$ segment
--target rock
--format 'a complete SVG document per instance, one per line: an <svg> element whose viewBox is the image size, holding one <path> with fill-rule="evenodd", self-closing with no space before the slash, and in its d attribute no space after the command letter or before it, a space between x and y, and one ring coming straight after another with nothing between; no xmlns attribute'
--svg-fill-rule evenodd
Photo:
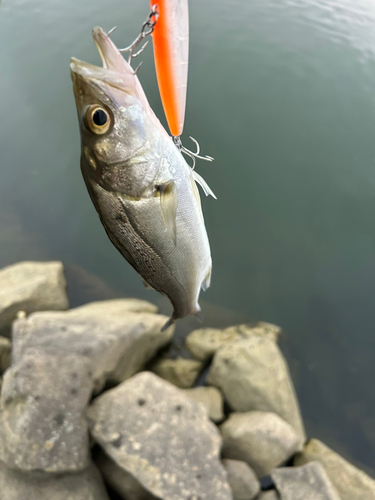
<svg viewBox="0 0 375 500"><path fill-rule="evenodd" d="M280 500L280 498L276 490L270 490L262 492L261 492L260 496L256 499L259 500ZM306 498L305 500L307 500Z"/></svg>
<svg viewBox="0 0 375 500"><path fill-rule="evenodd" d="M23 356L21 360L7 371L4 376L0 402L0 459L10 467L31 471L38 469L48 472L61 472L83 470L89 463L88 448L89 450L88 433L85 411L92 392L92 383L89 360L82 356L66 353L51 349L47 353L29 349Z"/></svg>
<svg viewBox="0 0 375 500"><path fill-rule="evenodd" d="M225 398L233 410L241 412L256 410L276 413L293 427L299 436L301 447L305 440L305 435L302 421L294 389L286 362L276 343L267 336L254 335L246 339L237 341L219 349L215 355L207 379L207 383L218 387L222 390Z"/></svg>
<svg viewBox="0 0 375 500"><path fill-rule="evenodd" d="M280 327L264 322L258 322L253 325L249 324L244 324L230 327L223 330L212 328L204 328L193 331L186 337L186 344L190 352L198 359L205 361L213 356L216 351L221 347L228 345L236 341L256 335L259 336L266 336L276 342L281 332Z"/></svg>
<svg viewBox="0 0 375 500"><path fill-rule="evenodd" d="M10 469L0 462L0 500L109 500L108 496L102 480L96 468L92 465L80 473L59 475L45 474L38 472L32 474Z"/></svg>
<svg viewBox="0 0 375 500"><path fill-rule="evenodd" d="M180 388L189 388L193 386L199 375L199 374L203 367L203 362L191 359L185 359L180 357L176 359L158 358L150 365L150 370L156 374L161 378Z"/></svg>
<svg viewBox="0 0 375 500"><path fill-rule="evenodd" d="M88 416L93 437L117 466L133 476L142 487L161 500L175 500L199 498L201 500L231 500L231 494L224 470L219 460L221 441L220 436L214 424L209 421L206 411L177 388L149 372L142 372L97 398L89 409Z"/></svg>
<svg viewBox="0 0 375 500"><path fill-rule="evenodd" d="M184 392L185 394L198 403L202 404L205 408L208 413L210 419L215 422L220 422L224 419L223 406L223 398L221 392L217 388L213 387L196 387L191 389L185 389Z"/></svg>
<svg viewBox="0 0 375 500"><path fill-rule="evenodd" d="M9 334L12 321L16 318L18 312L23 311L28 314L35 311L48 310L64 310L68 308L68 301L65 289L66 284L63 272L63 264L60 262L27 262L27 261L3 268L0 272L0 331L6 334Z"/></svg>
<svg viewBox="0 0 375 500"><path fill-rule="evenodd" d="M317 462L312 462L308 464L300 467L286 467L273 470L271 474L273 480L280 495L281 500L340 500L340 497L330 481L323 467Z"/></svg>
<svg viewBox="0 0 375 500"><path fill-rule="evenodd" d="M291 457L299 449L299 439L293 428L276 414L272 413L254 411L243 413L234 413L230 414L228 419L220 427L223 438L223 446L222 453L223 457L244 461L249 464L260 478L268 475L273 468L278 466Z"/></svg>
<svg viewBox="0 0 375 500"><path fill-rule="evenodd" d="M302 452L297 454L294 460L294 465L302 465L314 461L318 461L324 468L329 478L339 493L341 500L375 500L375 481L366 474L348 462L343 458L318 440L312 438L305 446Z"/></svg>
<svg viewBox="0 0 375 500"><path fill-rule="evenodd" d="M95 461L105 480L111 487L111 488L125 499L134 500L158 500L158 498L153 495L144 488L142 486L132 475L118 465L102 451L101 452Z"/></svg>
<svg viewBox="0 0 375 500"><path fill-rule="evenodd" d="M62 353L75 353L90 358L94 382L94 389L96 393L100 392L106 382L116 384L130 377L144 367L147 361L154 356L157 350L168 342L172 336L174 330L173 326L161 333L161 328L167 320L166 316L154 314L156 309L151 303L134 299L118 299L93 303L63 312L39 312L15 321L13 327L13 359L15 363L21 359L24 352L30 348L41 350L52 348L58 349Z"/></svg>
<svg viewBox="0 0 375 500"><path fill-rule="evenodd" d="M11 354L11 343L8 338L2 337L0 335L0 374L1 374L10 366Z"/></svg>
<svg viewBox="0 0 375 500"><path fill-rule="evenodd" d="M252 500L257 496L260 491L260 484L254 472L246 462L236 460L224 459L222 462L227 472L227 478L233 494L233 500Z"/></svg>

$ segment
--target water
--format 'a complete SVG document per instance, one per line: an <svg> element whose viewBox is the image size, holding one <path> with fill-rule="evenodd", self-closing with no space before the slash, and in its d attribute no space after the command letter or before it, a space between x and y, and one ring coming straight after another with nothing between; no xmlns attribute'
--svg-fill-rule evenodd
<svg viewBox="0 0 375 500"><path fill-rule="evenodd" d="M206 0L191 0L191 52L188 100L184 143L188 145L188 134L198 138L204 153L216 157L215 164L200 163L197 167L219 198L203 200L206 223L211 242L214 265L212 287L201 297L217 312L221 306L234 313L227 318L238 316L278 323L285 329L283 346L292 370L309 436L318 437L375 476L375 400L373 392L375 339L375 223L375 4L366 0ZM92 272L118 292L159 301L158 295L144 289L139 278L110 244L91 204L79 170L79 134L68 66L70 55L95 63L100 63L90 33L95 24L107 29L119 25L113 39L121 46L132 42L148 12L148 1L141 1L4 0L0 7L0 85L1 119L0 148L0 267L24 259L59 259ZM140 78L155 112L162 118L150 49L144 55Z"/></svg>

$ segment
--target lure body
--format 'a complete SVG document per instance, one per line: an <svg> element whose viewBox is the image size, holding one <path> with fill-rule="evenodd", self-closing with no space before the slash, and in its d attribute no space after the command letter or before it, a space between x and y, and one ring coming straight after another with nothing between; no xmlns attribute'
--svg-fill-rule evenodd
<svg viewBox="0 0 375 500"><path fill-rule="evenodd" d="M164 110L170 131L173 136L180 136L183 130L185 113L188 70L189 36L188 0L151 0L151 8L157 8L158 18L152 34L153 38L154 56L159 89Z"/></svg>

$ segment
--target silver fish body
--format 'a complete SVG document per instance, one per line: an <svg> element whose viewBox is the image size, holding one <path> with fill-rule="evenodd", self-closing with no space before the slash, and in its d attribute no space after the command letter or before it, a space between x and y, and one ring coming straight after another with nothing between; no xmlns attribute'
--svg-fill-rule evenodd
<svg viewBox="0 0 375 500"><path fill-rule="evenodd" d="M207 194L211 192L201 177L190 168L152 111L137 77L108 36L99 28L94 28L93 37L103 61L103 69L71 58L71 71L80 127L82 148L81 169L90 196L110 240L140 275L145 285L155 289L169 298L173 306L172 320L190 315L201 316L198 301L200 290L209 287L212 266L209 243L205 227L196 180L200 183Z"/></svg>

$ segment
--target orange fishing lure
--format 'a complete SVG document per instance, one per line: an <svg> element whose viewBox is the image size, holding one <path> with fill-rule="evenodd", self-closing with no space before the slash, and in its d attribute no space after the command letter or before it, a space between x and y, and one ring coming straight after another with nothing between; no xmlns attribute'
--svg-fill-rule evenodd
<svg viewBox="0 0 375 500"><path fill-rule="evenodd" d="M185 115L188 69L189 35L188 0L151 0L151 9L156 9L158 16L157 21L152 34L156 71L159 89L164 110L170 131L173 136L180 136L183 130Z"/></svg>

